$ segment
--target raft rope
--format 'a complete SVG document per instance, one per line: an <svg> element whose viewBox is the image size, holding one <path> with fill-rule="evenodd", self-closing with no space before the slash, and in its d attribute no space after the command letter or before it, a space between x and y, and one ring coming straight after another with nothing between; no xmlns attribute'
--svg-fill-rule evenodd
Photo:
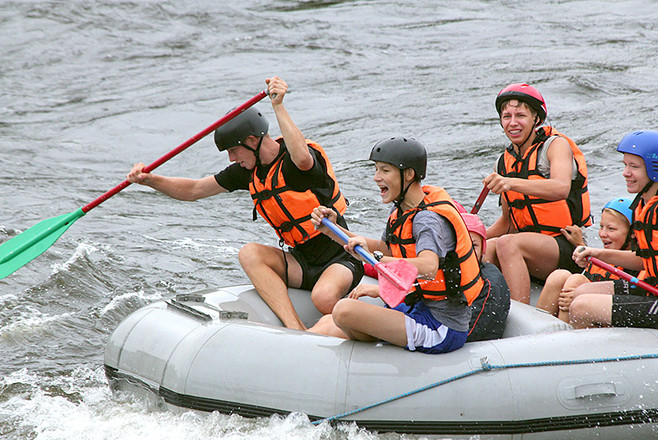
<svg viewBox="0 0 658 440"><path fill-rule="evenodd" d="M647 354L608 358L600 358L577 360L547 361L540 362L496 365L489 364L487 356L480 359L482 367L478 369L463 373L416 389L363 407L347 412L311 422L314 425L334 421L379 406L452 382L480 373L497 370L532 367L555 366L567 365L590 364L609 362L616 362L633 360L658 359L658 354Z"/></svg>

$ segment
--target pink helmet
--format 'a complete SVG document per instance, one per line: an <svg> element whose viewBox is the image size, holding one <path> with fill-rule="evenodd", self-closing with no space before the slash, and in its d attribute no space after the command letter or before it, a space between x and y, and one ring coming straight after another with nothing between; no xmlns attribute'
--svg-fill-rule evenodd
<svg viewBox="0 0 658 440"><path fill-rule="evenodd" d="M538 125L543 123L547 114L547 108L543 97L537 89L525 83L515 83L507 86L498 93L495 103L496 109L500 117L502 105L508 100L515 99L524 102L537 112L539 119Z"/></svg>
<svg viewBox="0 0 658 440"><path fill-rule="evenodd" d="M460 214L463 214L467 212L465 208L460 203L455 200L453 200L454 203L457 209Z"/></svg>
<svg viewBox="0 0 658 440"><path fill-rule="evenodd" d="M475 233L481 236L483 240L482 249L482 254L484 255L486 248L486 239L487 241L486 233L486 229L484 225L478 216L474 214L464 213L460 213L466 225L469 232Z"/></svg>

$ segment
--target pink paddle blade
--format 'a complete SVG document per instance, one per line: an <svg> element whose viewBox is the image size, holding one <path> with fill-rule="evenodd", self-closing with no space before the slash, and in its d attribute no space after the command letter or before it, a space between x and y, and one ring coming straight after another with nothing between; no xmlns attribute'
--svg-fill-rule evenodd
<svg viewBox="0 0 658 440"><path fill-rule="evenodd" d="M378 273L383 276L378 277L379 293L383 301L391 307L395 307L404 301L406 295L416 281L418 274L418 269L408 262L402 259L399 259L388 263L378 263L374 266Z"/></svg>

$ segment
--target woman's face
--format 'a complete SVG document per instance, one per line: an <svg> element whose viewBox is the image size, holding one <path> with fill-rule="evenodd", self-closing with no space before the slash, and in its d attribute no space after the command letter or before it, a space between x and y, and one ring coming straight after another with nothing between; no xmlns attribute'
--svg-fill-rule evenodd
<svg viewBox="0 0 658 440"><path fill-rule="evenodd" d="M599 236L605 249L622 249L627 237L629 230L629 224L625 217L620 216L610 213L607 209L602 212L600 223Z"/></svg>
<svg viewBox="0 0 658 440"><path fill-rule="evenodd" d="M392 203L399 195L401 191L400 170L391 164L384 162L375 162L375 173L373 179L379 188L380 190L380 195L384 204Z"/></svg>
<svg viewBox="0 0 658 440"><path fill-rule="evenodd" d="M510 100L503 104L500 117L501 125L505 133L512 143L519 145L527 140L530 136L535 126L536 114L524 103L517 100Z"/></svg>
<svg viewBox="0 0 658 440"><path fill-rule="evenodd" d="M643 157L628 153L624 153L623 162L624 166L622 174L626 182L628 193L639 193L646 185L650 180L647 174Z"/></svg>

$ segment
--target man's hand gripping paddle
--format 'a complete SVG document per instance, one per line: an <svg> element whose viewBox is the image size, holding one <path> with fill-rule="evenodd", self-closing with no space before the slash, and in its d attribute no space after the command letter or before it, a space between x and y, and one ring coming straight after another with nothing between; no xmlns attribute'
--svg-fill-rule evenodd
<svg viewBox="0 0 658 440"><path fill-rule="evenodd" d="M44 220L33 226L15 237L0 245L0 280L6 277L46 251L77 219L83 216L89 211L130 185L129 181L125 180L93 201L73 212ZM266 91L262 91L228 113L220 119L180 145L159 159L144 168L143 172L148 173L212 132L217 128L235 117L268 95Z"/></svg>
<svg viewBox="0 0 658 440"><path fill-rule="evenodd" d="M594 257L589 257L588 260L593 264L609 272L614 274L627 281L655 295L658 295L658 288L655 287L617 268Z"/></svg>
<svg viewBox="0 0 658 440"><path fill-rule="evenodd" d="M383 276L378 277L379 287L379 294L383 301L391 307L395 307L404 301L405 297L415 282L418 275L418 269L413 265L402 259L398 259L389 263L383 263L379 262L368 252L362 247L358 245L353 249L370 264L374 266L378 273ZM327 227L345 243L349 241L349 236L327 218L322 218L322 224Z"/></svg>

